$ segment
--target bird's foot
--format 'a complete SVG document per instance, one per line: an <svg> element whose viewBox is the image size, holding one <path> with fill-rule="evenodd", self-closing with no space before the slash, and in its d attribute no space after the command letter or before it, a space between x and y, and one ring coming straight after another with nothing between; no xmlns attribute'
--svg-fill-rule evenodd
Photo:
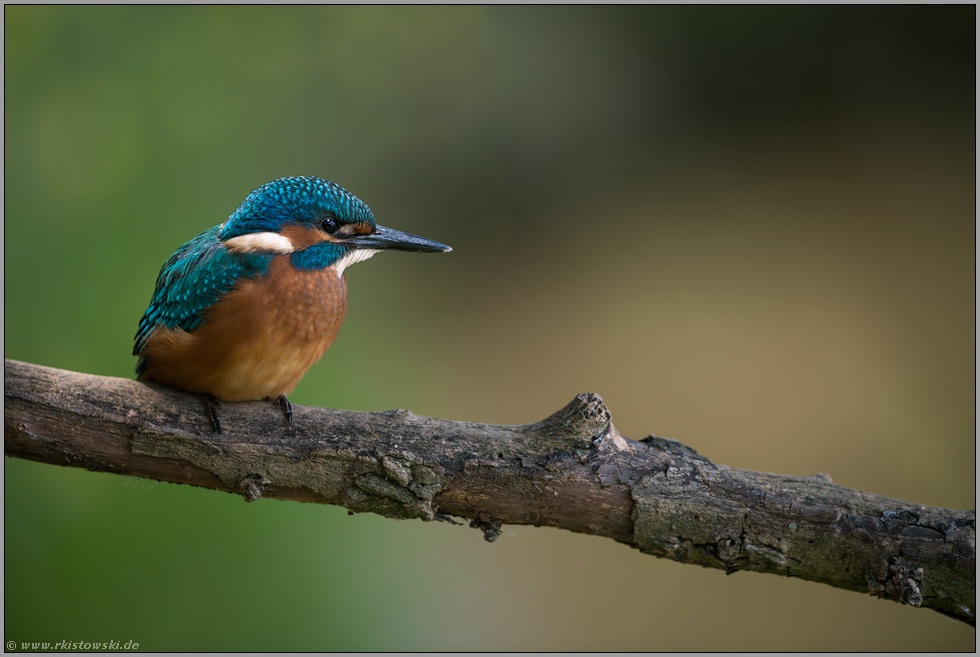
<svg viewBox="0 0 980 657"><path fill-rule="evenodd" d="M221 424L218 416L218 412L220 405L215 397L206 393L199 393L198 395L204 407L207 416L211 424L213 433L221 433Z"/></svg>
<svg viewBox="0 0 980 657"><path fill-rule="evenodd" d="M288 423L292 423L293 415L292 405L285 395L280 395L272 400L276 407L281 410L287 422Z"/></svg>

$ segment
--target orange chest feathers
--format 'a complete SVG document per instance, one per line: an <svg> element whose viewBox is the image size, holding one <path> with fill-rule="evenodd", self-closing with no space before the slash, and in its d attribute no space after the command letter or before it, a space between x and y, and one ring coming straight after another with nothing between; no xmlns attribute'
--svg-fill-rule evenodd
<svg viewBox="0 0 980 657"><path fill-rule="evenodd" d="M181 331L159 330L149 346L150 368L144 378L187 390L208 393L226 401L242 401L290 394L308 369L320 359L336 338L346 313L347 291L345 279L330 268L316 271L296 270L286 254L272 259L266 276L244 281L211 308L207 322L191 333Z"/></svg>
<svg viewBox="0 0 980 657"><path fill-rule="evenodd" d="M282 351L293 349L304 351L314 350L317 361L334 340L345 317L347 306L347 288L345 279L330 268L313 271L293 268L288 255L279 255L271 261L267 275L260 278L243 282L238 288L228 295L227 303L237 307L228 309L233 320L247 323L260 341Z"/></svg>
<svg viewBox="0 0 980 657"><path fill-rule="evenodd" d="M347 283L330 268L316 271L297 270L292 266L288 255L273 258L266 276L243 283L215 307L214 322L219 330L223 329L234 352L225 367L228 374L226 387L242 389L240 394L245 395L253 388L258 388L261 396L289 395L307 370L320 359L336 338L346 314L347 304Z"/></svg>

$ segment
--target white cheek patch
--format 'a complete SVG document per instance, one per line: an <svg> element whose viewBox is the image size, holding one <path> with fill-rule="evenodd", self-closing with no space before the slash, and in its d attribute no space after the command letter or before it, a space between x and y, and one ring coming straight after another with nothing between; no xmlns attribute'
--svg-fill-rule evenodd
<svg viewBox="0 0 980 657"><path fill-rule="evenodd" d="M226 248L235 253L267 252L282 253L292 253L295 249L289 238L274 232L260 232L242 235L226 240L223 243Z"/></svg>
<svg viewBox="0 0 980 657"><path fill-rule="evenodd" d="M333 265L338 277L342 276L345 269L351 265L371 258L378 251L369 249L356 249L343 257Z"/></svg>

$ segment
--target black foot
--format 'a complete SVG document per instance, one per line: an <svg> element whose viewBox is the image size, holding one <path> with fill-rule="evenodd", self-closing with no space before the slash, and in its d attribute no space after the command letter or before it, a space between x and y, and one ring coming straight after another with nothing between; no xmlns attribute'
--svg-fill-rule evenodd
<svg viewBox="0 0 980 657"><path fill-rule="evenodd" d="M291 423L293 418L293 414L291 402L287 399L285 395L281 395L272 400L276 407L281 410L288 424Z"/></svg>
<svg viewBox="0 0 980 657"><path fill-rule="evenodd" d="M209 394L205 393L199 393L198 395L203 405L208 418L211 424L213 433L221 433L221 425L218 416L219 404L216 398Z"/></svg>

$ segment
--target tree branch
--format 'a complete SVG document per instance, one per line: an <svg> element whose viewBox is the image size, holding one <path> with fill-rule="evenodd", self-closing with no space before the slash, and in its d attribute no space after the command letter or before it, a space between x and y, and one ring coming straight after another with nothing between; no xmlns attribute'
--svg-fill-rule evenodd
<svg viewBox="0 0 980 657"><path fill-rule="evenodd" d="M492 541L503 523L549 526L613 538L653 555L725 570L754 570L815 581L937 611L975 626L975 513L929 507L835 486L825 474L799 478L740 470L714 464L678 442L651 436L639 442L620 437L600 396L586 393L541 422L517 427L421 418L406 410L371 413L296 406L291 426L267 403L223 403L224 434L213 434L195 396L130 380L87 375L5 359L5 454L19 458L187 484L236 493L251 501L261 497L342 505L352 512L371 512L394 518L448 519L447 515L467 518Z"/></svg>

